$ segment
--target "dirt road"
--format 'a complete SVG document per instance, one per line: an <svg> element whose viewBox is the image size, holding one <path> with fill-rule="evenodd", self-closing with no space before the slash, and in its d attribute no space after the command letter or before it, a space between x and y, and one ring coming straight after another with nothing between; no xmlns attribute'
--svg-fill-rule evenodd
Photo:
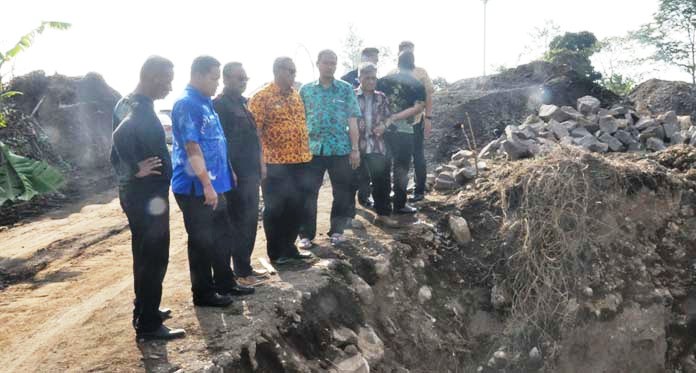
<svg viewBox="0 0 696 373"><path fill-rule="evenodd" d="M191 302L190 285L186 252L186 236L180 211L171 197L171 237L170 260L164 287L162 306L172 308L175 316L166 324L185 328L188 334L187 338L167 343L158 342L136 345L130 324L132 307L132 264L129 229L115 194L111 191L97 196L83 204L69 207L18 226L0 231L0 273L9 274L14 283L0 291L0 367L4 372L38 371L141 371L145 368L149 371L201 370L221 356L238 354L243 344L254 340L260 332L272 326L279 304L291 312L309 292L325 281L319 272L329 263L323 259L311 268L282 271L252 296L241 298L231 307L224 309L194 308ZM319 203L318 232L325 232L328 227L331 193L326 185L322 190ZM260 225L253 260L256 266L260 257L265 257L265 236ZM389 240L390 236L372 226L362 216L360 220L380 239ZM330 251L326 236L318 239L319 250Z"/></svg>

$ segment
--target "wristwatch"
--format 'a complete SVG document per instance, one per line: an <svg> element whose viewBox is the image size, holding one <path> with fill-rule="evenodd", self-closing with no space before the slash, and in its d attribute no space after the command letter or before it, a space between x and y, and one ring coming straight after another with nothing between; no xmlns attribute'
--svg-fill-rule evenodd
<svg viewBox="0 0 696 373"><path fill-rule="evenodd" d="M433 116L431 115L426 115L425 118L429 120L432 120L433 118Z"/></svg>

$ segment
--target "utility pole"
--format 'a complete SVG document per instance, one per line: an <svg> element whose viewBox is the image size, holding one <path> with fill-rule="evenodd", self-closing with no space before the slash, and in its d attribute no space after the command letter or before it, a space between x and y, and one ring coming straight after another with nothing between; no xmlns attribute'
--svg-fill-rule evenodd
<svg viewBox="0 0 696 373"><path fill-rule="evenodd" d="M489 0L482 0L483 2L484 7L483 24L483 75L485 78L486 74L486 40L487 34L486 36L487 30L487 4Z"/></svg>

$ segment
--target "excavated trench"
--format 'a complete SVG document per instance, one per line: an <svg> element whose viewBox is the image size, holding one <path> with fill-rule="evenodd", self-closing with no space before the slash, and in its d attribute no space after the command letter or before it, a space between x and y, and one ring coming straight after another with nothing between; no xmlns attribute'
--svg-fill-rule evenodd
<svg viewBox="0 0 696 373"><path fill-rule="evenodd" d="M693 315L696 302L693 280L696 251L696 186L693 175L674 168L675 157L686 157L674 152L643 160L624 156L612 159L572 153L541 161L496 165L468 188L421 206L426 223L414 226L383 245L365 238L348 245L321 274L325 280L293 309L277 308L279 320L274 331L261 336L224 363L218 363L211 369L233 372L573 372L603 371L620 372L695 372ZM521 242L535 238L513 228L531 192L520 185L550 166L574 165L591 172L581 175L588 186L604 188L605 193L586 194L592 231L586 242L579 242L572 267L558 268L573 279L561 284L547 283L563 293L545 293L547 286L532 287L537 279L526 279L521 288L519 280L534 273L519 273L518 258L525 253ZM530 299L542 305L546 299L556 301L556 311L543 320L523 307ZM450 216L463 217L468 221L473 239L463 244L452 230ZM567 260L549 253L538 265L554 266L545 260ZM567 224L559 229L575 233L579 224ZM555 209L555 199L549 197L548 211Z"/></svg>

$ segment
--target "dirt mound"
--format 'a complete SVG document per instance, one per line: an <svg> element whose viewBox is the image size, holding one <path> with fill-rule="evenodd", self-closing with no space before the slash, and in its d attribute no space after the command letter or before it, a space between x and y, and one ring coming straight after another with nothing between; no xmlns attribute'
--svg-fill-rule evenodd
<svg viewBox="0 0 696 373"><path fill-rule="evenodd" d="M10 83L10 89L25 93L13 98L12 103L21 111L27 115L33 115L47 135L47 139L60 157L74 166L87 172L104 171L109 172L109 155L112 127L112 116L113 108L121 95L107 85L99 74L89 73L82 77L69 77L58 75L47 77L41 70L13 79Z"/></svg>
<svg viewBox="0 0 696 373"><path fill-rule="evenodd" d="M493 336L495 348L480 362L484 371L559 371L661 372L687 368L693 359L693 341L690 337L692 270L688 259L696 255L696 225L694 184L676 169L671 170L652 160L629 154L607 157L560 149L540 160L496 163L490 173L485 174L459 194L455 206L470 224L475 239L455 261L461 272L473 274L472 282L485 285L489 290L491 311L504 325L501 333ZM683 165L691 156L684 146L677 146L658 155L666 165Z"/></svg>
<svg viewBox="0 0 696 373"><path fill-rule="evenodd" d="M696 87L689 83L677 81L667 81L656 79L651 79L637 86L630 94L628 98L639 112L645 114L653 114L674 111L678 115L689 115L696 119Z"/></svg>
<svg viewBox="0 0 696 373"><path fill-rule="evenodd" d="M558 66L545 62L537 61L494 75L462 80L454 83L446 89L435 94L433 103L434 127L427 154L429 160L440 161L448 157L459 148L465 146L466 142L460 125L468 123L467 112L471 120L477 144L484 144L497 137L506 126L519 123L536 110L541 104L574 105L578 98L588 95L596 97L608 104L616 103L620 98L564 66Z"/></svg>
<svg viewBox="0 0 696 373"><path fill-rule="evenodd" d="M32 159L43 160L60 169L66 177L67 183L59 192L38 196L27 202L8 202L0 207L0 226L12 224L23 218L40 214L50 209L113 186L109 156L112 126L111 121L113 109L120 95L106 84L100 75L91 72L83 77L46 76L42 70L12 79L9 89L23 92L3 104L7 110L7 126L0 129L0 140L9 146L15 153Z"/></svg>

